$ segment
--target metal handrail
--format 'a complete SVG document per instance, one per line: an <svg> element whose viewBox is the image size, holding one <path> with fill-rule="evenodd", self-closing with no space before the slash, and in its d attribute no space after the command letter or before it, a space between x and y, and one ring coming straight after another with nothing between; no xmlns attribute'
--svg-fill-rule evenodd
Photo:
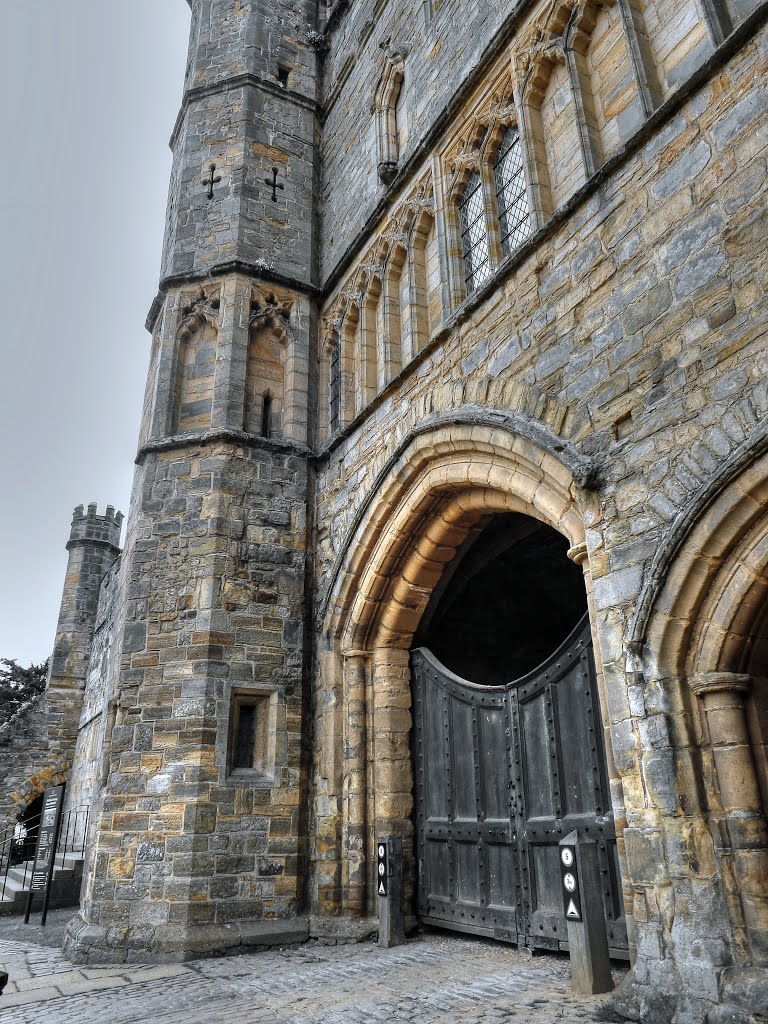
<svg viewBox="0 0 768 1024"><path fill-rule="evenodd" d="M73 854L85 854L90 816L90 807L82 807L69 810L63 817L54 863L60 858L60 869L64 869L67 856ZM14 865L13 858L14 846L31 846L34 852L42 814L38 814L23 822L25 829L23 839L19 840L17 828L20 823L16 822L6 827L0 834L0 901L5 898L9 872ZM34 859L34 853L18 863L19 868L23 865L24 874L21 891L26 891L30 883Z"/></svg>

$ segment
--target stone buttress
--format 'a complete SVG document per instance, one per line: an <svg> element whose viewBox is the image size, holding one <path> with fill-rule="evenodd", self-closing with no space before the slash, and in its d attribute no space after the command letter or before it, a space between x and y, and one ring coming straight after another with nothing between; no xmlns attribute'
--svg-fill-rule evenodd
<svg viewBox="0 0 768 1024"><path fill-rule="evenodd" d="M185 958L238 946L303 938L307 802L304 635L309 341L314 312L315 51L308 41L315 27L315 5L304 0L245 2L193 0L190 51L183 104L172 139L174 157L160 290L147 322L154 339L122 572L125 602L116 714L80 916L69 925L66 950L76 961Z"/></svg>

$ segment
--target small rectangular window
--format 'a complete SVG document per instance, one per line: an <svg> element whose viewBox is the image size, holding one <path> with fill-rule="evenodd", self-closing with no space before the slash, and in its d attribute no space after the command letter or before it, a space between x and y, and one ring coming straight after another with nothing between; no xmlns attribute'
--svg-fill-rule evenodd
<svg viewBox="0 0 768 1024"><path fill-rule="evenodd" d="M275 744L275 718L276 694L241 693L233 693L230 718L229 767L230 772L254 772L266 779L274 773Z"/></svg>
<svg viewBox="0 0 768 1024"><path fill-rule="evenodd" d="M241 703L237 707L237 719L233 767L250 769L254 767L255 753L256 719L256 707L252 704Z"/></svg>
<svg viewBox="0 0 768 1024"><path fill-rule="evenodd" d="M278 83L281 88L287 88L289 83L290 67L286 65L279 64L277 73Z"/></svg>

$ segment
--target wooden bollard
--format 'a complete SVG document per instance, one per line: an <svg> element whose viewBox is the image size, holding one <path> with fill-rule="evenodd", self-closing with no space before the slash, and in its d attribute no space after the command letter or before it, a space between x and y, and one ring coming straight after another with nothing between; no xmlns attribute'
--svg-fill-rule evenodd
<svg viewBox="0 0 768 1024"><path fill-rule="evenodd" d="M559 849L565 913L567 925L571 967L571 982L573 991L581 996L610 992L614 988L611 972L596 842L579 836L575 830L559 842Z"/></svg>

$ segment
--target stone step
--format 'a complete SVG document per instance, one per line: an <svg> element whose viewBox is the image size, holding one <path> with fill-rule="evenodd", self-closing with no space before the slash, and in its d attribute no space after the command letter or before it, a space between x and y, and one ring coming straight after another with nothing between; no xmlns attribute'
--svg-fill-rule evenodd
<svg viewBox="0 0 768 1024"><path fill-rule="evenodd" d="M6 877L0 876L0 913L16 912L25 903L32 875L32 861L9 868ZM52 886L52 905L69 905L61 903L61 895L70 891L75 892L79 887L83 863L82 855L74 854L66 854L61 859L57 857Z"/></svg>

